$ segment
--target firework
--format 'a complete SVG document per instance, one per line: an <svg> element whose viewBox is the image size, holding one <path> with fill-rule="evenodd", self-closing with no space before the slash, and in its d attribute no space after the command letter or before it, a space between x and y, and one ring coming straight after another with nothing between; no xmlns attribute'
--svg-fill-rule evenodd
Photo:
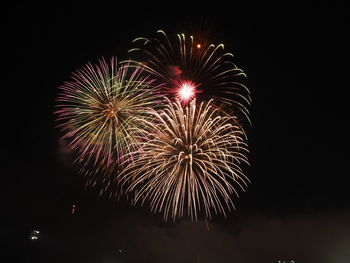
<svg viewBox="0 0 350 263"><path fill-rule="evenodd" d="M58 117L59 125L70 148L76 150L78 154L77 161L83 164L82 170L88 174L110 174L114 176L121 163L126 163L122 156L136 147L135 138L132 131L139 129L141 124L140 120L147 119L146 108L156 105L158 101L151 91L150 86L153 82L143 75L140 68L131 68L126 64L119 66L116 58L112 58L109 64L104 58L94 65L89 63L72 74L71 80L62 85L57 99L58 103L56 113ZM152 86L153 93L156 87Z"/></svg>
<svg viewBox="0 0 350 263"><path fill-rule="evenodd" d="M249 114L248 107L251 102L249 91L242 82L246 74L233 63L233 57L232 53L225 52L223 44L216 45L207 43L207 41L196 40L193 36L187 37L183 34L177 34L177 38L170 38L164 31L158 30L156 37L150 38L141 37L137 38L133 41L134 47L128 51L135 55L139 54L139 59L135 60L144 62L134 62L138 65L142 64L145 69L160 83L165 83L164 88L164 94L178 98L184 104L186 104L196 97L198 101L213 99L215 104L220 104L226 107L228 111L233 111L235 115L242 119L249 120Z"/></svg>
<svg viewBox="0 0 350 263"><path fill-rule="evenodd" d="M150 110L149 114L153 117L152 123L144 126L143 134L139 133L140 138L137 142L143 141L137 151L132 152L128 155L133 157L133 161L122 171L121 177L127 191L134 193L134 203L149 203L153 212L162 212L166 221L169 217L174 220L187 214L193 219L197 219L197 214L202 211L206 217L210 218L213 211L224 215L234 207L232 195L238 193L235 188L240 187L243 191L249 181L243 173L241 167L243 163L248 164L247 155L247 148L242 131L234 118L224 114L220 114L218 110L212 106L212 101L201 103L197 106L195 98L185 108L177 98L174 103L167 100L163 110Z"/></svg>

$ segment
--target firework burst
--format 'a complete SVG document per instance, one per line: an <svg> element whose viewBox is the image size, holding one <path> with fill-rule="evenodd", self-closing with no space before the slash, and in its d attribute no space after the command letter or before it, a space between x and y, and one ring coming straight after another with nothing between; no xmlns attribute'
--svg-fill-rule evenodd
<svg viewBox="0 0 350 263"><path fill-rule="evenodd" d="M249 181L242 172L241 163L248 164L247 155L247 146L242 132L234 117L220 114L216 108L212 106L212 101L201 103L197 106L195 98L185 108L177 98L175 102L170 102L168 98L163 110L152 110L148 113L153 117L153 121L144 125L143 134L139 133L140 138L137 142L143 141L137 151L132 152L128 155L133 157L133 161L121 173L121 179L128 192L135 193L134 204L147 202L150 204L152 211L163 213L165 221L170 217L174 220L187 214L196 221L198 212L204 212L205 217L210 218L213 211L224 215L234 207L232 195L238 193L235 188L237 186L244 190Z"/></svg>
<svg viewBox="0 0 350 263"><path fill-rule="evenodd" d="M228 111L234 111L236 116L249 121L249 114L248 107L251 102L250 93L246 86L241 82L246 74L233 63L233 57L232 53L225 52L223 44L216 45L209 44L205 41L196 40L193 36L187 37L183 34L177 34L176 38L170 38L163 30L158 30L156 37L150 38L141 37L137 38L133 41L134 47L128 51L135 55L137 52L142 63L134 62L138 65L142 64L145 69L160 83L165 83L164 90L164 94L179 98L182 103L186 104L196 97L198 101L214 99L214 103L219 104L226 107ZM192 90L189 97L189 90L183 88L185 83L191 83ZM187 96L178 95L184 92Z"/></svg>
<svg viewBox="0 0 350 263"><path fill-rule="evenodd" d="M82 171L89 174L106 173L114 177L121 163L125 163L130 160L124 160L122 156L130 151L134 151L137 145L131 131L139 129L141 124L140 120L147 119L146 108L155 105L159 102L151 91L150 86L153 82L143 76L140 68L131 68L126 64L119 66L116 58L112 58L109 64L104 58L94 65L89 63L72 74L71 80L62 85L57 99L58 103L57 120L61 129L64 134L63 138L67 141L70 148L78 152L77 161L83 164ZM152 86L152 92L156 90Z"/></svg>

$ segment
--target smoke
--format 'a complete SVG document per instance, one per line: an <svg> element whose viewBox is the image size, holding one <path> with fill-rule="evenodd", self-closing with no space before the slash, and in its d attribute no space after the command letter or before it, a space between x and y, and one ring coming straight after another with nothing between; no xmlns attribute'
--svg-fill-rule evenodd
<svg viewBox="0 0 350 263"><path fill-rule="evenodd" d="M237 263L274 262L296 262L338 262L350 262L350 217L349 213L339 214L314 213L308 214L291 215L290 217L266 216L258 215L247 218L243 225L239 222L224 226L216 224L211 225L208 231L205 222L194 223L190 222L184 222L171 226L158 226L146 224L136 225L128 234L128 247L125 256L129 259L125 262L199 262L203 263L216 262L224 263L233 262Z"/></svg>

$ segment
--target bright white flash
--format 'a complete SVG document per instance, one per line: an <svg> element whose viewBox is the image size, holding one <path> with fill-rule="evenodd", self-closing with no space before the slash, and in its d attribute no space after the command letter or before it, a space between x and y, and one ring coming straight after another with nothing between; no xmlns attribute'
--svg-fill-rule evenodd
<svg viewBox="0 0 350 263"><path fill-rule="evenodd" d="M185 82L183 83L182 83L179 89L178 94L180 99L184 101L187 101L194 97L195 93L195 86L190 82Z"/></svg>

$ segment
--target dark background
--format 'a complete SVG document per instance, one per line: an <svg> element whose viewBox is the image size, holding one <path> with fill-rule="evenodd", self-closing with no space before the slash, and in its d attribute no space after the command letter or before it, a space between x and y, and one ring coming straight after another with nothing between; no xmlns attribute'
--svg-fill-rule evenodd
<svg viewBox="0 0 350 263"><path fill-rule="evenodd" d="M350 262L350 204L347 162L347 115L349 80L349 40L349 9L334 3L311 5L247 6L216 4L208 7L186 8L169 1L163 9L150 6L142 8L132 3L122 6L87 6L81 7L20 5L7 8L4 13L5 23L2 31L4 80L2 87L2 121L4 166L2 170L3 202L2 211L5 251L8 262L249 262L291 262ZM153 214L145 207L131 207L126 201L118 202L99 196L96 189L84 187L84 178L78 175L78 166L73 164L73 156L60 142L53 115L57 87L70 78L70 73L88 62L96 62L101 56L127 58L131 40L138 36L151 34L161 28L172 34L182 32L190 34L197 29L208 33L213 40L225 44L225 49L234 53L236 64L248 74L247 84L252 93L253 101L251 109L252 126L249 130L250 157L251 165L245 172L252 182L236 202L236 211L229 214L227 218L216 216L209 222L209 231L204 221L193 222L183 219L175 223L162 221L161 215ZM29 237L31 229L40 229L39 239L31 241ZM77 206L77 214L71 215L72 203Z"/></svg>

